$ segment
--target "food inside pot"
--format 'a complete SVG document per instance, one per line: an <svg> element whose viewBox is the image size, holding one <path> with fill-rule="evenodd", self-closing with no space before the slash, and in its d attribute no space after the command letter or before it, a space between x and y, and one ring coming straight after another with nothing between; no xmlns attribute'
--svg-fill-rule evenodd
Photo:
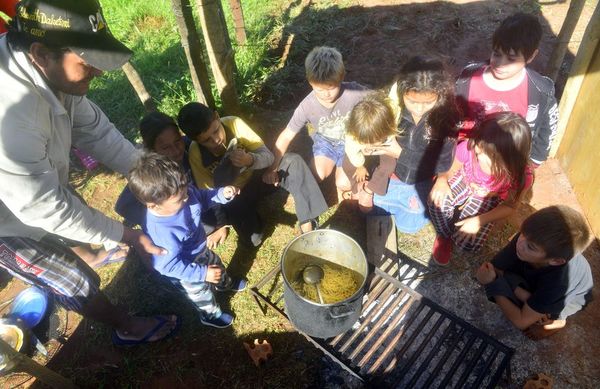
<svg viewBox="0 0 600 389"><path fill-rule="evenodd" d="M331 263L318 265L323 269L324 273L319 285L324 304L330 304L342 301L350 297L356 292L360 285L358 278L362 278L355 272L345 267ZM314 284L307 284L302 279L302 275L291 284L295 292L302 297L314 302L319 303L319 299L317 294L317 290Z"/></svg>

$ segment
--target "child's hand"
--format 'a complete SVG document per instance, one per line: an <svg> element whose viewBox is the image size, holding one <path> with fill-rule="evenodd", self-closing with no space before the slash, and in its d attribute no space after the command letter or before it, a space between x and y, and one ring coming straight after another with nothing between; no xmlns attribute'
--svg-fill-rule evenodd
<svg viewBox="0 0 600 389"><path fill-rule="evenodd" d="M378 146L368 147L363 149L363 155L386 155L396 159L399 158L401 151L401 147L395 137L391 143Z"/></svg>
<svg viewBox="0 0 600 389"><path fill-rule="evenodd" d="M249 153L242 149L239 148L232 151L229 155L230 160L235 167L250 167L254 162L254 157Z"/></svg>
<svg viewBox="0 0 600 389"><path fill-rule="evenodd" d="M228 233L228 228L227 226L223 226L207 236L207 247L210 249L214 249L224 242L227 237Z"/></svg>
<svg viewBox="0 0 600 389"><path fill-rule="evenodd" d="M364 166L360 166L359 168L358 166L353 176L353 178L359 183L366 181L366 179L369 175L367 170Z"/></svg>
<svg viewBox="0 0 600 389"><path fill-rule="evenodd" d="M484 262L479 268L476 273L476 277L479 283L483 285L489 284L495 280L497 276L493 265L489 262Z"/></svg>
<svg viewBox="0 0 600 389"><path fill-rule="evenodd" d="M457 242L461 242L469 244L473 244L476 238L477 233L481 227L479 217L476 216L472 217L466 218L455 223L455 226L459 228L454 234Z"/></svg>
<svg viewBox="0 0 600 389"><path fill-rule="evenodd" d="M436 207L440 208L442 205L445 198L451 195L451 190L448 181L445 177L438 177L429 195L429 199Z"/></svg>
<svg viewBox="0 0 600 389"><path fill-rule="evenodd" d="M205 281L211 283L217 284L220 282L222 274L223 271L221 267L217 265L208 265Z"/></svg>
<svg viewBox="0 0 600 389"><path fill-rule="evenodd" d="M266 169L268 170L264 173L262 178L264 183L276 186L280 185L279 184L279 175L277 171L277 170Z"/></svg>
<svg viewBox="0 0 600 389"><path fill-rule="evenodd" d="M225 199L230 200L234 198L235 196L239 194L240 190L240 189L234 186L227 186L223 188L223 194L225 198Z"/></svg>

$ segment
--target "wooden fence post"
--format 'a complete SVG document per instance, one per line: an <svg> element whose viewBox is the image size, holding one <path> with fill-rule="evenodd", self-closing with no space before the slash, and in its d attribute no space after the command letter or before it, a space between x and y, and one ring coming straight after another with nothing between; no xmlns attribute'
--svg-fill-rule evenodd
<svg viewBox="0 0 600 389"><path fill-rule="evenodd" d="M241 2L240 0L229 0L230 7L232 14L232 18L235 30L236 38L238 45L243 45L246 41L246 35L245 24Z"/></svg>
<svg viewBox="0 0 600 389"><path fill-rule="evenodd" d="M156 111L156 107L150 95L147 91L145 87L141 78L136 70L131 64L130 62L126 62L122 67L122 69L133 87L136 93L148 113L149 112Z"/></svg>
<svg viewBox="0 0 600 389"><path fill-rule="evenodd" d="M180 36L182 46L184 49L196 95L198 101L213 109L215 108L215 102L213 97L205 59L203 53L203 48L201 44L195 22L193 17L192 10L189 0L171 0L172 9L174 13Z"/></svg>
<svg viewBox="0 0 600 389"><path fill-rule="evenodd" d="M233 50L231 44L226 25L221 2L217 0L197 0L198 13L209 58L212 72L225 110L230 114L239 114L240 110L238 97L235 85L234 76L236 69Z"/></svg>
<svg viewBox="0 0 600 389"><path fill-rule="evenodd" d="M557 43L550 57L547 68L546 73L550 78L556 82L556 80L563 62L566 51L574 30L579 19L585 4L585 0L572 0L569 7L568 11L557 38Z"/></svg>

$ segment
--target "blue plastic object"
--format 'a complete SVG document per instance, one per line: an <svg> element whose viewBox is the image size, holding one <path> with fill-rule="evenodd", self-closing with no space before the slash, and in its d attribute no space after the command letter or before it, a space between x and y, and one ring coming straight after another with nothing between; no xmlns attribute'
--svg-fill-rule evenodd
<svg viewBox="0 0 600 389"><path fill-rule="evenodd" d="M48 304L48 297L44 291L36 287L30 287L17 295L11 305L9 317L21 319L28 328L33 328L44 318Z"/></svg>

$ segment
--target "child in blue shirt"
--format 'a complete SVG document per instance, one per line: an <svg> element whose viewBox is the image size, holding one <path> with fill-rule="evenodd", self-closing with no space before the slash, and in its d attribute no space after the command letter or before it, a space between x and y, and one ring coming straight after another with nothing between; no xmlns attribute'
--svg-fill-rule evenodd
<svg viewBox="0 0 600 389"><path fill-rule="evenodd" d="M235 197L240 190L233 186L210 190L201 190L189 184L187 176L180 165L166 156L154 153L145 153L137 162L130 172L128 187L136 198L147 208L142 228L152 239L155 244L169 251L166 255L153 255L152 260L152 267L162 275L166 277L192 301L201 314L202 324L224 329L233 323L233 316L227 312L222 312L214 297L213 289L220 291L239 291L245 289L246 280L233 281L227 274L219 256L207 247L206 235L201 223L201 211L215 203L226 203Z"/></svg>

